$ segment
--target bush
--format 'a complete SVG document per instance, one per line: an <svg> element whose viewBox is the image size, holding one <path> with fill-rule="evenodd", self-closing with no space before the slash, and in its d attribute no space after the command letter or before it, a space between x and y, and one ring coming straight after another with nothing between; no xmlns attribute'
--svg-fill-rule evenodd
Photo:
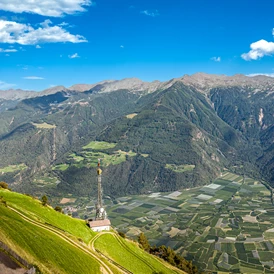
<svg viewBox="0 0 274 274"><path fill-rule="evenodd" d="M9 185L5 182L0 182L0 188L9 189L8 186Z"/></svg>
<svg viewBox="0 0 274 274"><path fill-rule="evenodd" d="M5 205L3 206L7 207L7 203L5 199L1 196L0 199L0 205Z"/></svg>
<svg viewBox="0 0 274 274"><path fill-rule="evenodd" d="M63 211L61 207L60 206L56 206L55 209L55 211L62 213Z"/></svg>
<svg viewBox="0 0 274 274"><path fill-rule="evenodd" d="M126 236L124 232L120 231L118 231L119 236L123 237L121 238L126 238Z"/></svg>
<svg viewBox="0 0 274 274"><path fill-rule="evenodd" d="M43 195L41 199L42 205L45 206L48 204L48 199L46 195Z"/></svg>

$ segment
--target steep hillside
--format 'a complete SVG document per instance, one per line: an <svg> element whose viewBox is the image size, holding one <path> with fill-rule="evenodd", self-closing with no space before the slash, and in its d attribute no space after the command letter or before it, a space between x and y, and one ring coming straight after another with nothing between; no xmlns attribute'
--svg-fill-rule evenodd
<svg viewBox="0 0 274 274"><path fill-rule="evenodd" d="M1 200L0 201L0 211L1 215L0 222L0 241L5 248L19 254L21 258L43 273L63 273L67 274L72 273L106 273L110 274L115 273L142 273L142 269L145 269L145 273L157 273L161 271L165 273L184 273L184 272L171 266L140 249L137 245L125 240L121 240L115 232L108 232L113 237L112 248L119 248L121 257L126 256L130 256L131 264L136 266L133 271L118 258L113 258L111 256L101 255L105 252L106 248L102 247L99 252L93 247L93 243L100 238L100 243L108 247L107 239L101 238L104 234L98 234L91 231L87 226L84 221L72 218L55 211L50 206L44 206L37 200L33 198L6 190L0 189ZM123 241L123 247L120 246L120 241Z"/></svg>
<svg viewBox="0 0 274 274"><path fill-rule="evenodd" d="M105 81L91 85L77 85L67 89L60 87L43 92L38 96L20 101L1 113L0 132L0 153L4 156L0 164L0 179L8 181L14 189L24 192L40 194L42 190L52 195L71 193L78 195L94 194L95 178L91 177L91 169L97 154L101 155L105 171L105 194L114 196L143 193L150 191L168 191L200 185L210 181L218 176L223 168L234 169L273 181L272 172L274 167L273 154L273 118L272 111L274 83L271 77L247 77L239 74L232 77L201 74L191 75L161 83L157 81L149 83L136 79L126 79L119 81ZM92 147L87 150L83 148L94 140L117 144L113 148L100 150Z"/></svg>

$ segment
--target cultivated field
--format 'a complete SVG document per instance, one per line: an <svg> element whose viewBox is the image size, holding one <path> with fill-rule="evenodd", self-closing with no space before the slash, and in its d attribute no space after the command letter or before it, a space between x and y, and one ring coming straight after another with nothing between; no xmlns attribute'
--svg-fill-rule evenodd
<svg viewBox="0 0 274 274"><path fill-rule="evenodd" d="M121 150L113 151L109 152L108 150L112 149L117 145L114 143L102 142L96 141L92 141L87 145L83 147L83 151L77 154L75 153L70 154L65 164L60 164L53 166L52 170L59 170L63 171L67 170L71 166L77 167L79 168L84 167L93 168L97 166L98 159L102 159L102 166L116 165L126 161L127 157L133 157L137 155L137 154L131 151L126 152ZM148 154L143 154L142 157L148 157Z"/></svg>
<svg viewBox="0 0 274 274"><path fill-rule="evenodd" d="M48 124L44 122L45 123L39 123L41 124L37 123L32 123L35 127L41 129L41 128L44 129L51 129L56 128L56 125L54 125Z"/></svg>
<svg viewBox="0 0 274 274"><path fill-rule="evenodd" d="M111 204L110 200L105 200L109 205L107 210L113 225L119 230L126 232L127 236L135 238L142 231L149 238L151 245L159 245L164 244L176 250L188 259L192 259L202 270L218 272L241 273L274 273L274 207L271 203L269 190L262 184L257 181L227 172L213 183L203 187L170 193L152 193L148 195L123 197L116 200L117 205Z"/></svg>
<svg viewBox="0 0 274 274"><path fill-rule="evenodd" d="M22 163L23 164L14 165L10 165L6 167L4 167L0 169L0 173L4 174L7 173L11 173L23 170L27 168L27 166L26 165Z"/></svg>

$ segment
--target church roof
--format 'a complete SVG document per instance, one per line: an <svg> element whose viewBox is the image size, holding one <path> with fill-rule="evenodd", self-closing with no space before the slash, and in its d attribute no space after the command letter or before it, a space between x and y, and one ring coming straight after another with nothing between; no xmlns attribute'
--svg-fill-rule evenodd
<svg viewBox="0 0 274 274"><path fill-rule="evenodd" d="M111 225L110 220L106 219L102 220L98 220L92 221L89 222L89 226L92 228L93 227L108 226L109 226Z"/></svg>

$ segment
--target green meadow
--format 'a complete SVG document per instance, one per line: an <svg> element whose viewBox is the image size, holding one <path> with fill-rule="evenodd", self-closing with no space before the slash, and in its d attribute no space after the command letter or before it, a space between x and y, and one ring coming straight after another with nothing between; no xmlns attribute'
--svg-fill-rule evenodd
<svg viewBox="0 0 274 274"><path fill-rule="evenodd" d="M101 166L117 165L122 163L126 161L128 157L135 157L137 154L131 151L125 151L119 150L115 151L111 150L118 144L113 143L93 141L87 145L83 147L83 151L79 152L78 154L74 153L70 154L67 159L67 162L63 164L58 164L52 167L52 170L56 170L65 171L71 166L79 168L86 167L96 167L99 159L101 160ZM143 157L148 157L148 154L142 154Z"/></svg>
<svg viewBox="0 0 274 274"><path fill-rule="evenodd" d="M17 253L31 264L38 266L41 271L48 274L57 273L69 274L70 273L100 273L100 264L90 256L59 237L53 233L25 221L17 214L6 207L0 205L0 228L1 226L0 235L0 240L7 244Z"/></svg>
<svg viewBox="0 0 274 274"><path fill-rule="evenodd" d="M49 206L43 206L40 201L34 198L21 194L0 189L0 195L6 200L8 205L16 209L29 217L33 219L41 222L50 224L70 234L80 238L85 242L88 243L95 233L90 230L86 225L84 220L75 219L68 216L55 211L54 209Z"/></svg>
<svg viewBox="0 0 274 274"><path fill-rule="evenodd" d="M14 165L10 165L6 167L0 168L0 173L4 173L2 174L16 172L26 169L27 167L23 162L22 164Z"/></svg>
<svg viewBox="0 0 274 274"><path fill-rule="evenodd" d="M95 246L98 250L130 271L134 273L156 273L160 272L165 273L176 273L176 272L162 264L159 264L159 260L151 256L143 250L136 248L136 244L129 241L123 239L118 236L114 236L113 234L106 234L101 235L98 239L95 240Z"/></svg>

